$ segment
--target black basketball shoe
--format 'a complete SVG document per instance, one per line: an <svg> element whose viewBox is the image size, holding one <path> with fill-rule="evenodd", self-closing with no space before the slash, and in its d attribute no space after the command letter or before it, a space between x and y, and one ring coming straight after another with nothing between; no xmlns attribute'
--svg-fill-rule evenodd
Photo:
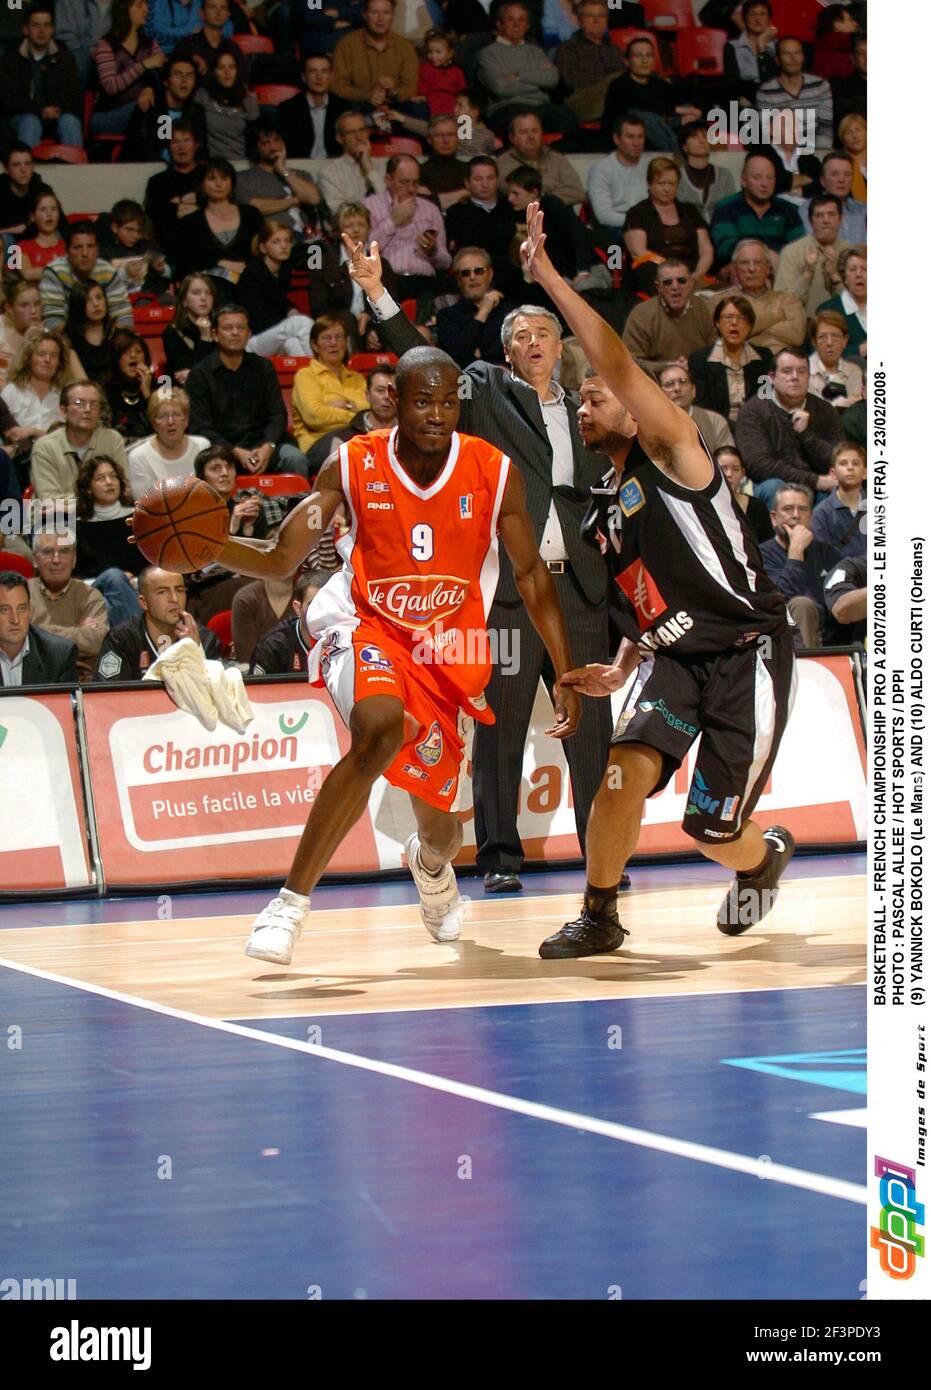
<svg viewBox="0 0 931 1390"><path fill-rule="evenodd" d="M717 921L718 929L724 934L739 935L763 919L774 905L778 894L778 883L796 848L794 836L782 826L773 826L763 832L763 837L772 850L765 868L754 876L736 876L719 911Z"/></svg>
<svg viewBox="0 0 931 1390"><path fill-rule="evenodd" d="M619 948L630 933L622 927L616 914L594 913L583 907L581 916L544 940L539 947L539 954L544 959L556 959L582 957L611 952Z"/></svg>

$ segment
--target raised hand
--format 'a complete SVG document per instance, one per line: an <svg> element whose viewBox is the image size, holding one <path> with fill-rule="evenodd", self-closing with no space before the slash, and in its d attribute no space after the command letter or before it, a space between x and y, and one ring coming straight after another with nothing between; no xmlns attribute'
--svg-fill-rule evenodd
<svg viewBox="0 0 931 1390"><path fill-rule="evenodd" d="M534 201L528 204L526 211L527 237L521 244L520 250L522 267L530 274L531 278L540 282L555 274L553 265L545 251L546 234L544 230L544 216L539 203Z"/></svg>
<svg viewBox="0 0 931 1390"><path fill-rule="evenodd" d="M377 300L383 292L381 259L378 244L374 240L367 255L364 242L356 242L346 233L342 233L342 240L349 257L349 270L351 278L359 285L371 301Z"/></svg>

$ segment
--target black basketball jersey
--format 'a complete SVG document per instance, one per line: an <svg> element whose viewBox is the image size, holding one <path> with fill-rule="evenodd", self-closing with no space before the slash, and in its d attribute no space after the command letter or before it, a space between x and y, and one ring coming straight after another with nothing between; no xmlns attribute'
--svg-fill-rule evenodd
<svg viewBox="0 0 931 1390"><path fill-rule="evenodd" d="M694 490L673 482L636 444L630 458L632 466L618 477L613 468L592 493L592 503L583 523L583 533L605 556L621 608L621 629L645 650L665 650L684 655L722 651L786 629L788 621L784 597L765 573L757 542L719 467L713 463L714 476L706 488Z"/></svg>

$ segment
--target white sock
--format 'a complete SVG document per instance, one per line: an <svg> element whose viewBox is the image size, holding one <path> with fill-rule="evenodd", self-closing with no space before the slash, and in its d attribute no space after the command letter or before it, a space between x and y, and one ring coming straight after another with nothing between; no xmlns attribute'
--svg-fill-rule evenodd
<svg viewBox="0 0 931 1390"><path fill-rule="evenodd" d="M283 887L278 895L286 902L306 908L309 907L310 899L309 895L300 894Z"/></svg>

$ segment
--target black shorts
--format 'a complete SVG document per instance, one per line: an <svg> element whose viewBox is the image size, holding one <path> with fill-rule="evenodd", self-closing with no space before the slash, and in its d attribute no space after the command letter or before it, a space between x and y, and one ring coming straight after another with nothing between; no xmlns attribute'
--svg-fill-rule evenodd
<svg viewBox="0 0 931 1390"><path fill-rule="evenodd" d="M639 743L655 749L663 755L663 771L652 795L662 790L686 757L694 740L701 738L683 824L685 832L700 842L717 843L733 840L749 818L770 775L795 697L796 671L792 637L788 629L774 637L762 637L753 645L732 648L712 656L676 657L662 650L642 662L611 739L612 744Z"/></svg>

